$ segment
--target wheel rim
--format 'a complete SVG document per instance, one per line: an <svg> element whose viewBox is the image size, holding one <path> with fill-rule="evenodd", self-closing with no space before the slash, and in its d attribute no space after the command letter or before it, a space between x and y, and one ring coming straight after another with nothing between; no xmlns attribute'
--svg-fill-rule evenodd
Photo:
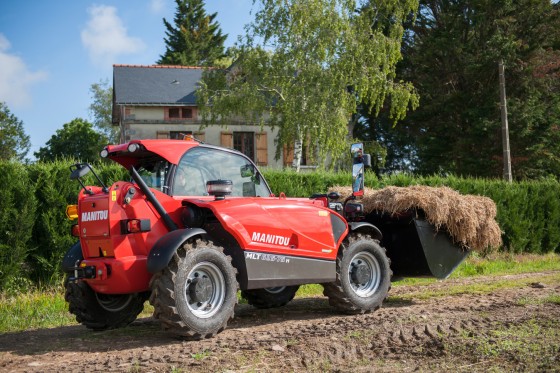
<svg viewBox="0 0 560 373"><path fill-rule="evenodd" d="M225 280L223 275L219 268L214 264L209 262L201 262L194 266L188 275L185 285L185 289L188 309L195 315L200 318L209 318L218 312L225 298L226 288Z"/></svg>
<svg viewBox="0 0 560 373"><path fill-rule="evenodd" d="M276 294L280 293L286 289L286 286L282 286L280 287L274 287L264 288L265 291L272 294Z"/></svg>
<svg viewBox="0 0 560 373"><path fill-rule="evenodd" d="M376 292L379 287L381 280L381 271L379 263L373 254L366 252L360 252L352 258L348 271L348 279L353 291L360 297L370 297Z"/></svg>
<svg viewBox="0 0 560 373"><path fill-rule="evenodd" d="M132 299L133 294L120 295L116 295L95 293L98 302L101 307L106 310L110 312L117 312L122 310L129 305Z"/></svg>

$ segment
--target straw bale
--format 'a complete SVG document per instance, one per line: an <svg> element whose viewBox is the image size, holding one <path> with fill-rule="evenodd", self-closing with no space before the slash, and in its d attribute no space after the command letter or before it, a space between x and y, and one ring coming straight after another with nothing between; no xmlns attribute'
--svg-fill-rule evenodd
<svg viewBox="0 0 560 373"><path fill-rule="evenodd" d="M434 225L437 230L443 229L447 231L455 243L472 250L481 251L501 246L501 231L495 219L497 211L495 203L488 197L473 195L463 195L448 187L433 187L416 185L407 187L399 187L391 186L376 190L366 187L362 201L366 214L375 211L381 211L392 215L409 210L418 209L424 212L427 221ZM351 187L343 186L334 186L328 191L335 191L341 194L343 199L351 195Z"/></svg>

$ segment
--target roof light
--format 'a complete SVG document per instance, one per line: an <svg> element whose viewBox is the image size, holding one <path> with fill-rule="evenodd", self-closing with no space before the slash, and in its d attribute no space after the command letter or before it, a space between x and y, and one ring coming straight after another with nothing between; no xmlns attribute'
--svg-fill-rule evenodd
<svg viewBox="0 0 560 373"><path fill-rule="evenodd" d="M135 143L132 143L128 145L128 148L127 148L129 152L134 152L138 150L139 149L139 145Z"/></svg>
<svg viewBox="0 0 560 373"><path fill-rule="evenodd" d="M225 198L225 196L231 194L233 190L233 182L230 180L209 180L206 184L208 194L216 197L216 200L220 200Z"/></svg>

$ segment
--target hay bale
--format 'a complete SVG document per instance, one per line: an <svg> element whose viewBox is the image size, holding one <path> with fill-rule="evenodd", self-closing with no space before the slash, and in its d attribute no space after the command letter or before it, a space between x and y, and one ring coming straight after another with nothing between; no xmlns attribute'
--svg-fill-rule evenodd
<svg viewBox="0 0 560 373"><path fill-rule="evenodd" d="M377 190L365 188L363 200L365 214L378 210L392 215L412 209L421 209L425 214L426 220L435 226L437 230L446 229L454 242L468 249L482 251L492 248L498 248L501 244L501 231L495 219L497 211L495 203L488 197L469 195L462 195L449 187L431 187L418 185L407 187L397 187L391 186ZM351 187L336 186L329 189L329 191L336 191L344 198L351 196Z"/></svg>

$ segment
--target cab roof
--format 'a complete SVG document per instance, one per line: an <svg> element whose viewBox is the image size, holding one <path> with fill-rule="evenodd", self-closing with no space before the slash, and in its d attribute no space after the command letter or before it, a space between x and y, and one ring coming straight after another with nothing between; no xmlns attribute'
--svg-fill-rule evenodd
<svg viewBox="0 0 560 373"><path fill-rule="evenodd" d="M133 140L127 143L116 145L107 145L104 150L108 152L107 157L128 169L141 163L150 158L158 156L173 164L178 165L180 159L187 150L200 145L198 141L192 139L180 140L147 139L145 140ZM136 149L131 152L135 146L133 144L137 145Z"/></svg>

